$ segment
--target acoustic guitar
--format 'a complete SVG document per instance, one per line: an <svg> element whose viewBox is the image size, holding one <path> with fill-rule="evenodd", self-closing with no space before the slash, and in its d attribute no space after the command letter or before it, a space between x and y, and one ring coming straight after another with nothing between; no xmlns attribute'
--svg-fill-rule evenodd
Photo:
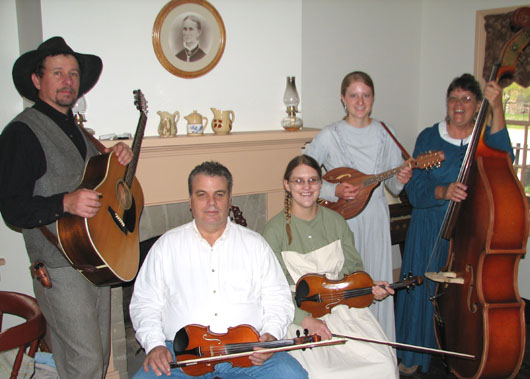
<svg viewBox="0 0 530 379"><path fill-rule="evenodd" d="M414 169L427 169L440 166L445 157L443 151L436 151L423 154L412 160L406 161L404 165L392 169L376 175L367 175L354 169L346 167L342 167L336 168L326 173L322 178L331 183L340 183L345 182L355 186L360 185L360 190L357 197L350 200L340 199L336 202L320 199L319 198L318 203L341 214L346 219L352 218L361 213L370 199L374 190L381 182L390 178L399 172L403 167L410 165Z"/></svg>
<svg viewBox="0 0 530 379"><path fill-rule="evenodd" d="M145 98L140 90L135 90L134 94L136 107L141 112L132 147L133 157L127 167L120 164L113 152L94 156L88 162L79 188L93 189L101 193L101 207L93 218L85 218L69 214L57 221L58 241L63 252L74 268L78 269L87 279L96 285L108 285L131 281L136 276L139 265L139 252L138 221L144 205L143 192L135 174L147 118L147 108Z"/></svg>

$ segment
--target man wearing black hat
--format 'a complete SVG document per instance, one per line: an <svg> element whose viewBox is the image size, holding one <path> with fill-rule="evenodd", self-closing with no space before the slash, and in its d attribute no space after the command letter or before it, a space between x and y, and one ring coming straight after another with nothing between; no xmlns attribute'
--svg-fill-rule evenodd
<svg viewBox="0 0 530 379"><path fill-rule="evenodd" d="M96 56L74 52L61 37L54 37L42 43L36 50L25 53L15 62L12 73L15 86L20 94L35 103L33 107L27 108L12 120L4 129L0 138L0 211L7 224L21 230L32 267L37 263L45 265L52 287L46 287L34 278L33 285L36 297L46 319L51 338L52 350L59 375L63 378L104 378L108 366L110 345L110 287L97 287L86 280L44 235L39 227L46 227L52 234L56 234L56 221L67 213L89 218L94 216L101 205L99 192L87 189L77 189L82 179L86 162L99 151L75 123L71 107L97 83L102 69L102 60ZM132 158L132 151L126 144L118 143L107 151L114 151L120 164L128 164Z"/></svg>

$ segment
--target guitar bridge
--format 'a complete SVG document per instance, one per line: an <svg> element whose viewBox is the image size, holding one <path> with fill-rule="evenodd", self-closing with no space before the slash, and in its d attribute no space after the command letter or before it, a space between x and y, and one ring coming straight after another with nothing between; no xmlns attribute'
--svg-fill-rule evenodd
<svg viewBox="0 0 530 379"><path fill-rule="evenodd" d="M122 219L109 205L108 210L108 211L114 221L120 230L125 234L127 234L128 231L124 221Z"/></svg>

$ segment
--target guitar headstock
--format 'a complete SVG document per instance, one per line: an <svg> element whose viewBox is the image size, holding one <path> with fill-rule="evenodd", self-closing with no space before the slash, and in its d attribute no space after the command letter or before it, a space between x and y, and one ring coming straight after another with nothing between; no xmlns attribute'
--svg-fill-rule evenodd
<svg viewBox="0 0 530 379"><path fill-rule="evenodd" d="M141 90L139 89L138 89L133 91L135 101L134 102L135 105L138 110L146 114L147 114L147 102Z"/></svg>
<svg viewBox="0 0 530 379"><path fill-rule="evenodd" d="M445 156L443 151L430 151L420 155L413 160L411 162L412 167L422 169L437 168L441 166L441 162L445 160Z"/></svg>

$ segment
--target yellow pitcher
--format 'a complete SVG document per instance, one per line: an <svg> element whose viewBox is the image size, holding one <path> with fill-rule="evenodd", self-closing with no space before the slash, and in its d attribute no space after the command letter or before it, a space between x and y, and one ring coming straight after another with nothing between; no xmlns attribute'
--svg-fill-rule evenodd
<svg viewBox="0 0 530 379"><path fill-rule="evenodd" d="M231 110L227 110L223 111L215 108L210 108L213 113L213 117L211 125L213 130L215 134L227 134L231 132L233 122L235 121L235 113Z"/></svg>

